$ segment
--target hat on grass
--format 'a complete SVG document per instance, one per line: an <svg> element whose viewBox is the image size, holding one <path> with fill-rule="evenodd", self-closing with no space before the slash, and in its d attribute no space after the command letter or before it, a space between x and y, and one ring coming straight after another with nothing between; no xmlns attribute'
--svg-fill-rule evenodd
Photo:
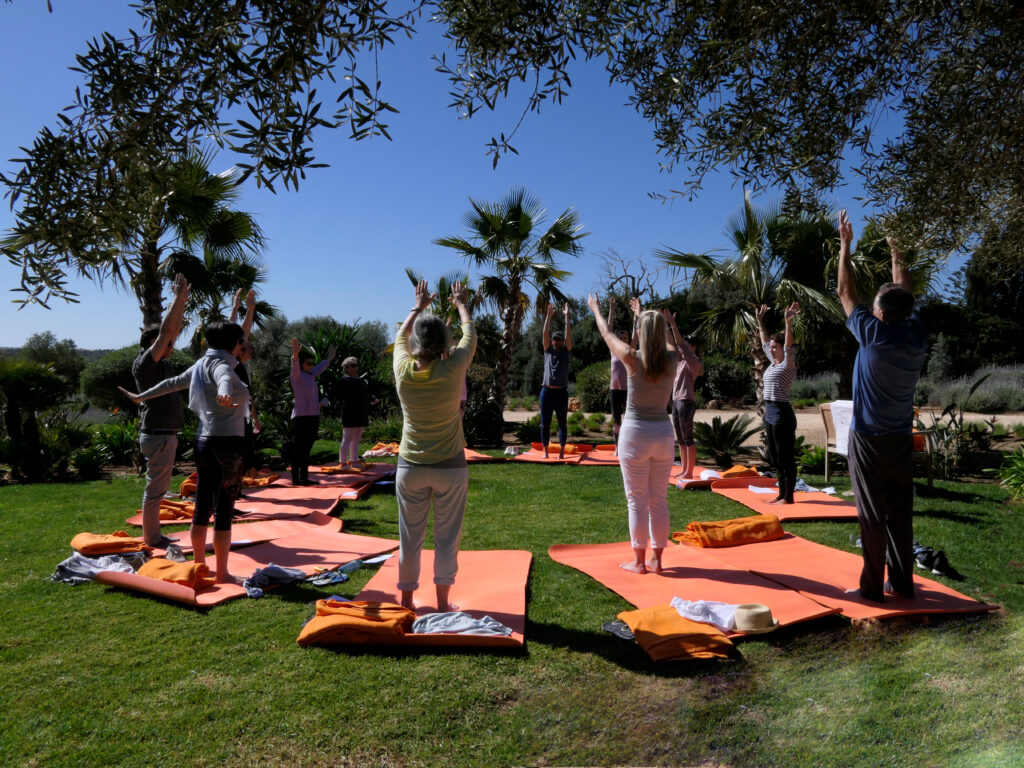
<svg viewBox="0 0 1024 768"><path fill-rule="evenodd" d="M735 611L735 629L746 634L757 634L769 632L777 628L779 621L773 618L770 607L760 604L743 604L738 606Z"/></svg>

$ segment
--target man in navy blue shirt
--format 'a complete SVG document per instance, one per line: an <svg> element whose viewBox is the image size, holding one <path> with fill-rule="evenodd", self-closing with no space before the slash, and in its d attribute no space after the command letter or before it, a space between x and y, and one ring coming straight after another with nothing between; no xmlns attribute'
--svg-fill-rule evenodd
<svg viewBox="0 0 1024 768"><path fill-rule="evenodd" d="M881 286L870 309L858 297L850 255L854 231L845 210L839 218L840 246L838 273L838 294L847 317L847 327L860 345L853 373L853 413L848 448L851 480L856 499L864 559L858 593L865 599L882 603L887 592L909 599L914 597L913 572L913 486L912 443L913 396L927 350L927 336L914 306L911 277L902 253L889 238L892 258L892 281Z"/></svg>

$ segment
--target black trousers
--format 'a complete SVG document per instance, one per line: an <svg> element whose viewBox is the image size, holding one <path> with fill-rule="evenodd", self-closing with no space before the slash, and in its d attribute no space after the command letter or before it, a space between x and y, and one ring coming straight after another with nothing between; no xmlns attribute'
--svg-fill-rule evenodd
<svg viewBox="0 0 1024 768"><path fill-rule="evenodd" d="M864 561L860 581L861 595L872 600L883 601L885 567L888 566L888 581L898 595L909 599L914 596L913 573L913 489L912 434L873 436L850 431L849 436L849 460L850 474L857 505Z"/></svg>
<svg viewBox="0 0 1024 768"><path fill-rule="evenodd" d="M230 530L234 511L234 503L240 492L245 469L244 465L245 437L210 436L196 440L194 455L197 473L196 499L192 523L197 526L207 526L212 512L214 516L214 529L218 531Z"/></svg>
<svg viewBox="0 0 1024 768"><path fill-rule="evenodd" d="M292 426L294 442L291 470L293 483L304 482L308 480L308 467L312 448L318 436L319 426L319 416L299 416L292 419Z"/></svg>
<svg viewBox="0 0 1024 768"><path fill-rule="evenodd" d="M770 461L777 471L779 492L778 497L789 503L793 502L794 488L797 476L794 447L796 427L796 417L791 405L786 402L767 402L766 407L766 417L764 426L766 435L766 444Z"/></svg>

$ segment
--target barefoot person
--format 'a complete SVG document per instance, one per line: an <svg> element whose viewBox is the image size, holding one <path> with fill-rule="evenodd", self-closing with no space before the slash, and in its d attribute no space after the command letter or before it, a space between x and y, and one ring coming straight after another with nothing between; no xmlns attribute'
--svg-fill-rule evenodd
<svg viewBox="0 0 1024 768"><path fill-rule="evenodd" d="M141 405L139 448L146 461L146 484L142 504L143 537L147 545L164 548L172 540L162 535L159 516L160 504L169 488L178 442L177 432L183 426L184 412L180 394L171 393ZM144 390L175 374L169 359L180 331L190 286L183 276L177 275L172 287L174 298L161 324L146 327L140 337L141 352L132 365L132 371L137 389Z"/></svg>
<svg viewBox="0 0 1024 768"><path fill-rule="evenodd" d="M553 413L558 423L559 459L563 458L567 439L568 386L568 373L572 342L569 303L563 307L564 323L564 332L558 331L550 332L551 321L555 313L555 304L549 304L545 317L542 340L544 356L544 370L542 387L540 395L541 439L545 459L549 456L549 447L551 419Z"/></svg>
<svg viewBox="0 0 1024 768"><path fill-rule="evenodd" d="M190 534L195 563L206 563L205 549L210 516L214 516L215 575L217 583L232 583L234 579L228 569L234 503L240 489L244 473L245 451L244 425L250 393L235 372L243 342L243 329L235 323L215 321L206 328L205 338L209 348L203 357L182 374L165 380L138 395L120 388L126 396L138 403L185 388L189 388L189 406L198 416L200 423L194 451L197 474L196 499Z"/></svg>
<svg viewBox="0 0 1024 768"><path fill-rule="evenodd" d="M676 348L679 353L672 393L672 423L679 450L682 479L692 479L696 458L696 447L693 435L693 422L697 407L695 381L703 372L703 363L696 353L695 339L691 337L680 337L676 323L676 316L673 312L669 325Z"/></svg>
<svg viewBox="0 0 1024 768"><path fill-rule="evenodd" d="M589 295L588 305L594 314L598 329L612 354L624 363L628 374L627 404L619 440L619 457L627 501L630 536L635 561L620 564L623 569L640 574L646 573L648 569L660 574L662 552L668 541L670 521L667 503L667 492L674 455L674 435L667 409L672 390L677 352L666 337L669 318L655 311L642 312L639 301L635 297L629 302L637 321L637 349L633 349L614 334L601 314L597 296ZM645 562L648 542L652 550L652 560Z"/></svg>
<svg viewBox="0 0 1024 768"><path fill-rule="evenodd" d="M625 410L627 398L628 375L625 366L613 353L611 359L609 394L613 424L613 436L616 448L615 456L618 452L618 443L622 420ZM609 327L613 329L613 321L616 302L614 294L607 299L609 305L607 322ZM630 335L625 331L621 330L616 332L617 337L626 344L631 344Z"/></svg>
<svg viewBox="0 0 1024 768"><path fill-rule="evenodd" d="M908 599L914 597L912 429L914 391L925 359L927 339L923 323L914 308L911 276L901 251L890 241L892 282L880 286L871 309L859 299L850 254L854 231L845 210L839 218L840 246L838 273L838 294L847 317L847 327L860 345L853 371L853 414L848 444L850 473L856 500L863 552L863 566L857 591L863 599L882 602L887 591ZM883 576L888 566L888 582Z"/></svg>
<svg viewBox="0 0 1024 768"><path fill-rule="evenodd" d="M467 493L468 475L464 449L465 441L459 407L462 383L476 349L477 339L463 284L456 282L452 287L451 300L459 312L463 337L446 359L440 359L450 348L448 329L441 318L424 312L434 300L424 280L415 287L415 304L396 335L393 365L396 387L403 412L403 426L396 481L396 493L399 510L400 539L398 588L403 606L413 609L413 594L419 585L421 555L431 503L434 515L434 580L438 613L458 609L448 600L457 571L457 557Z"/></svg>
<svg viewBox="0 0 1024 768"><path fill-rule="evenodd" d="M769 460L778 472L778 496L770 503L792 504L796 477L796 463L794 450L796 427L796 417L789 400L789 393L796 374L796 359L793 338L793 322L799 311L799 304L795 302L785 309L785 334L769 335L764 318L768 310L767 305L763 305L755 312L758 324L762 348L770 363L763 375L763 394L765 406L764 426Z"/></svg>

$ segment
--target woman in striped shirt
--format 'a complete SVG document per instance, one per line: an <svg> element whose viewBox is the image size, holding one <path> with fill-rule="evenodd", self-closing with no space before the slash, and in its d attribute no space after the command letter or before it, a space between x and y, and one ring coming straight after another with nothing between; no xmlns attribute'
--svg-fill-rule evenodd
<svg viewBox="0 0 1024 768"><path fill-rule="evenodd" d="M765 417L764 424L769 460L778 472L778 496L771 503L792 504L796 473L794 449L796 424L795 414L789 401L789 391L796 374L796 360L793 345L792 323L800 310L798 303L794 302L785 311L785 334L769 336L763 319L769 307L763 304L756 312L762 347L770 363L763 375L763 393L765 405Z"/></svg>

